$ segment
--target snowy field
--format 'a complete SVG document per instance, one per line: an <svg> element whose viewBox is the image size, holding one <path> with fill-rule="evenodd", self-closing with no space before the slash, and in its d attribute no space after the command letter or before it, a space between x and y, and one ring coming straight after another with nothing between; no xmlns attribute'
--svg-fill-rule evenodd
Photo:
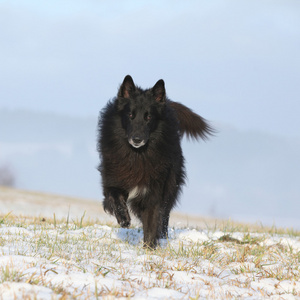
<svg viewBox="0 0 300 300"><path fill-rule="evenodd" d="M53 216L26 217L18 215L8 214L0 216L0 299L111 299L115 298L132 299L265 299L300 299L300 235L296 231L285 232L274 229L261 229L257 231L246 230L244 226L227 226L201 229L169 227L169 241L163 240L160 247L153 252L142 248L143 233L139 225L129 229L120 229L116 225L105 221L88 219L83 211L80 219L68 216L60 220Z"/></svg>

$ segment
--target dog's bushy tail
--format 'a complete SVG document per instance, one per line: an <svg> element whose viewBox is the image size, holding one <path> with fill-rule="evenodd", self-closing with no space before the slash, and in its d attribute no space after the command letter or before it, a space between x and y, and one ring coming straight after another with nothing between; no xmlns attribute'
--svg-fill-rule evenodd
<svg viewBox="0 0 300 300"><path fill-rule="evenodd" d="M181 136L185 133L188 138L192 138L196 140L200 138L206 140L209 136L214 134L215 130L211 127L205 119L195 113L190 109L184 105L180 103L169 100L170 102L170 106L175 110L179 124L180 132Z"/></svg>

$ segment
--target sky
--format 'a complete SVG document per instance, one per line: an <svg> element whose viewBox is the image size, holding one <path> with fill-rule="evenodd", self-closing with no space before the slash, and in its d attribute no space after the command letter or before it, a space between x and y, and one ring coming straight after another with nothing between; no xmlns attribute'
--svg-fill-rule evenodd
<svg viewBox="0 0 300 300"><path fill-rule="evenodd" d="M287 219L299 228L300 129L300 2L291 0L199 1L132 1L52 0L0 1L0 166L7 164L15 170L18 188L97 199L101 199L100 177L96 169L100 159L95 149L97 116L108 100L116 96L120 84L128 73L132 76L136 84L144 88L151 87L160 79L164 79L169 99L183 103L211 122L217 131L217 135L206 143L188 143L183 139L183 150L186 160L188 179L179 208L186 212L209 214L219 217L247 216L270 215Z"/></svg>
<svg viewBox="0 0 300 300"><path fill-rule="evenodd" d="M160 77L165 80L168 95L171 99L184 103L206 118L217 124L221 122L244 130L257 130L289 137L299 137L300 120L299 116L300 106L300 2L291 0L273 1L149 1L66 1L17 0L0 2L0 108L53 112L70 116L95 116L108 100L116 95L118 87L125 75L130 74L138 85L151 88Z"/></svg>

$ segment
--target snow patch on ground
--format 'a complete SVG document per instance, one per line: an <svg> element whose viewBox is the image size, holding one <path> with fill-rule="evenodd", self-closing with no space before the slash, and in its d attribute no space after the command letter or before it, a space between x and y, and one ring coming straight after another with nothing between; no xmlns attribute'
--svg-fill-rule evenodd
<svg viewBox="0 0 300 300"><path fill-rule="evenodd" d="M222 299L226 298L257 299L300 299L300 282L287 275L293 274L298 279L300 270L299 264L300 238L296 237L249 233L247 238L256 242L245 242L245 233L226 233L219 231L188 229L169 229L169 240L162 241L162 248L153 252L142 248L143 233L141 228L123 229L99 225L95 225L82 228L73 228L51 227L47 229L41 226L11 227L2 224L0 228L0 268L1 272L0 299L40 299L50 300L68 297L63 299L95 299L108 296L138 299L190 299L207 298ZM293 264L284 257L284 251L275 258L276 252L271 255L254 255L262 247L284 249L293 255ZM252 250L254 252L246 258L242 257L243 252ZM231 235L227 241L220 240L226 235Z"/></svg>

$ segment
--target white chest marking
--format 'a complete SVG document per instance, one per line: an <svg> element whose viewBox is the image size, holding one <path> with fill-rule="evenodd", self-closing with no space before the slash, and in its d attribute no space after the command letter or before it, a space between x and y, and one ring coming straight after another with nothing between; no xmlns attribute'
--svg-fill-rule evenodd
<svg viewBox="0 0 300 300"><path fill-rule="evenodd" d="M127 200L129 201L139 196L145 196L145 195L147 192L147 188L145 187L141 187L141 188L137 186L135 187L131 190L129 191L128 198Z"/></svg>

